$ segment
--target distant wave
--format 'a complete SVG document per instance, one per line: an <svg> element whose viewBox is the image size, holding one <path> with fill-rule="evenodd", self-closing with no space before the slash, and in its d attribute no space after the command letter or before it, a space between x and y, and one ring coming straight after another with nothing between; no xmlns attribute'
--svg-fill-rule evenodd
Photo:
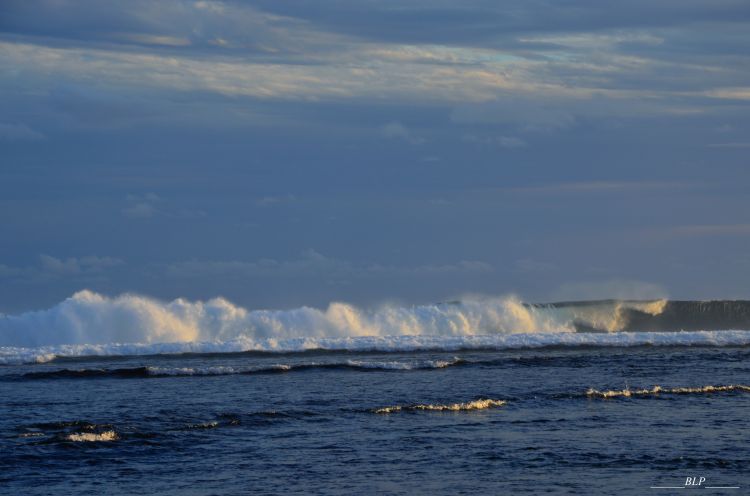
<svg viewBox="0 0 750 496"><path fill-rule="evenodd" d="M125 368L94 368L49 370L29 372L17 377L10 375L3 376L7 379L83 379L107 377L112 378L147 378L203 376L246 375L283 373L294 371L302 371L316 369L333 369L338 370L345 369L365 371L381 370L386 371L401 371L439 369L464 364L463 360L457 358L452 360L373 361L349 360L341 362L315 362L292 364L274 364L266 366L246 367L219 366L197 367L161 367L149 366Z"/></svg>
<svg viewBox="0 0 750 496"><path fill-rule="evenodd" d="M726 344L748 344L748 335L745 331L717 332L722 329L750 329L750 302L738 301L688 302L662 300L636 301L611 300L542 304L527 304L513 297L467 299L463 301L406 307L388 305L373 309L362 309L343 303L333 303L324 310L307 307L285 310L247 310L220 298L193 302L182 299L164 302L141 296L126 294L111 298L89 291L81 291L49 309L10 315L0 315L0 364L43 362L62 356L155 354L162 353L215 353L248 351L363 350L393 351L522 348L526 347L590 345L599 346ZM660 331L688 331L674 337Z"/></svg>
<svg viewBox="0 0 750 496"><path fill-rule="evenodd" d="M108 424L98 424L85 421L62 421L58 422L35 423L31 425L18 434L18 438L29 438L33 439L38 438L42 444L60 442L72 442L76 443L99 442L109 442L119 440L120 436L113 426Z"/></svg>
<svg viewBox="0 0 750 496"><path fill-rule="evenodd" d="M553 312L567 314L577 332L643 331L662 331L660 332L729 329L750 329L750 301L738 300L692 301L668 300L640 301L602 300L598 301L568 302L529 305L537 309L547 309Z"/></svg>
<svg viewBox="0 0 750 496"><path fill-rule="evenodd" d="M750 331L742 330L719 331L661 332L573 333L528 333L458 336L382 336L342 338L303 338L283 340L272 339L257 341L247 338L224 341L206 342L113 344L91 345L63 345L32 348L0 347L0 365L49 362L58 358L100 356L124 356L197 353L205 354L250 352L273 353L290 353L311 351L394 352L430 351L451 352L466 350L493 350L524 349L548 347L578 347L582 346L605 347L660 346L750 346Z"/></svg>
<svg viewBox="0 0 750 496"><path fill-rule="evenodd" d="M657 385L649 389L633 389L627 388L620 390L609 390L601 391L593 389L589 389L585 394L590 397L607 399L620 397L647 396L653 396L661 394L708 394L722 392L731 392L735 391L746 392L750 392L750 386L744 385L728 385L716 386L712 385L697 387L684 387L664 388Z"/></svg>
<svg viewBox="0 0 750 496"><path fill-rule="evenodd" d="M126 294L111 298L89 291L81 291L49 309L13 315L0 315L0 346L33 347L70 344L151 343L226 341L241 339L259 342L277 340L335 338L352 338L366 336L466 336L480 334L503 334L523 332L574 332L573 321L566 317L556 319L557 311L525 305L515 298L493 298L469 300L458 303L446 303L408 307L387 306L366 310L344 303L332 303L324 310L307 307L285 310L246 310L221 298L195 302L179 299L167 303L136 295Z"/></svg>
<svg viewBox="0 0 750 496"><path fill-rule="evenodd" d="M373 410L373 413L382 414L396 413L405 411L409 412L420 411L464 411L479 410L503 406L506 402L502 400L488 399L479 399L472 401L463 403L441 404L425 404L397 405L378 408Z"/></svg>

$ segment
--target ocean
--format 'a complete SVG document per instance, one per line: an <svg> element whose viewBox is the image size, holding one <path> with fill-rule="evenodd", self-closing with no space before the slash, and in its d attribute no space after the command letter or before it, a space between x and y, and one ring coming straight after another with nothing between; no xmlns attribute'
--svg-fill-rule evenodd
<svg viewBox="0 0 750 496"><path fill-rule="evenodd" d="M0 317L0 492L4 494L355 494L673 494L682 490L711 488L712 494L745 494L750 486L747 413L750 409L750 325L744 321L748 302L600 302L529 305L503 299L363 311L349 306L348 320L339 320L341 311L305 309L258 314L233 307L220 314L204 303L163 303L129 295L111 299L86 292L44 311Z"/></svg>

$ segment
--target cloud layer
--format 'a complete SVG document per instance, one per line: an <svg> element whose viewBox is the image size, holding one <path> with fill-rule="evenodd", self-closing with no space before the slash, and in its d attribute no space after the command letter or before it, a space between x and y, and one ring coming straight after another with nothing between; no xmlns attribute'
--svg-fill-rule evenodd
<svg viewBox="0 0 750 496"><path fill-rule="evenodd" d="M0 311L11 312L50 306L83 287L108 295L134 291L170 301L181 295L201 302L220 294L244 306L286 308L346 301L370 307L386 300L421 304L467 293L517 294L534 301L616 292L620 283L667 292L674 298L749 298L747 152L750 141L750 6L743 0L589 1L369 1L323 0L312 2L177 0L6 0L0 3L0 231Z"/></svg>

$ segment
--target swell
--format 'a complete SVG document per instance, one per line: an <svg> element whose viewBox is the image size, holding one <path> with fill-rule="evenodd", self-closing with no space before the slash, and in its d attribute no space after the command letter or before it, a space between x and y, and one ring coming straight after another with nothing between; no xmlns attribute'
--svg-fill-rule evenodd
<svg viewBox="0 0 750 496"><path fill-rule="evenodd" d="M349 360L342 362L319 362L292 364L275 364L267 366L245 367L220 366L198 367L171 367L145 366L126 368L104 368L64 369L36 371L18 375L6 374L3 380L35 380L118 378L127 379L144 378L185 377L240 375L262 375L315 370L343 370L367 372L372 371L407 371L441 369L454 366L460 366L469 363L462 359L455 358L451 360L382 361L369 361Z"/></svg>

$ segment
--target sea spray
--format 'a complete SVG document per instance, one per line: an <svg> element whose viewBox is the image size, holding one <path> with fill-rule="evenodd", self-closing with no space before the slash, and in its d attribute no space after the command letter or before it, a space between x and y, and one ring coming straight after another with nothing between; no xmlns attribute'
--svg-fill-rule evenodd
<svg viewBox="0 0 750 496"><path fill-rule="evenodd" d="M610 332L623 329L623 312L630 310L655 315L664 308L664 301L636 302L593 302L587 305L525 305L517 297L469 298L459 302L411 306L388 305L370 309L363 309L349 304L336 302L323 309L304 307L287 310L248 310L221 298L193 302L180 298L167 303L132 293L109 297L85 289L47 309L12 315L0 315L0 346L21 347L35 347L57 345L129 343L224 342L244 338L252 341L333 338L372 336L461 336L522 333L573 332L581 324Z"/></svg>

